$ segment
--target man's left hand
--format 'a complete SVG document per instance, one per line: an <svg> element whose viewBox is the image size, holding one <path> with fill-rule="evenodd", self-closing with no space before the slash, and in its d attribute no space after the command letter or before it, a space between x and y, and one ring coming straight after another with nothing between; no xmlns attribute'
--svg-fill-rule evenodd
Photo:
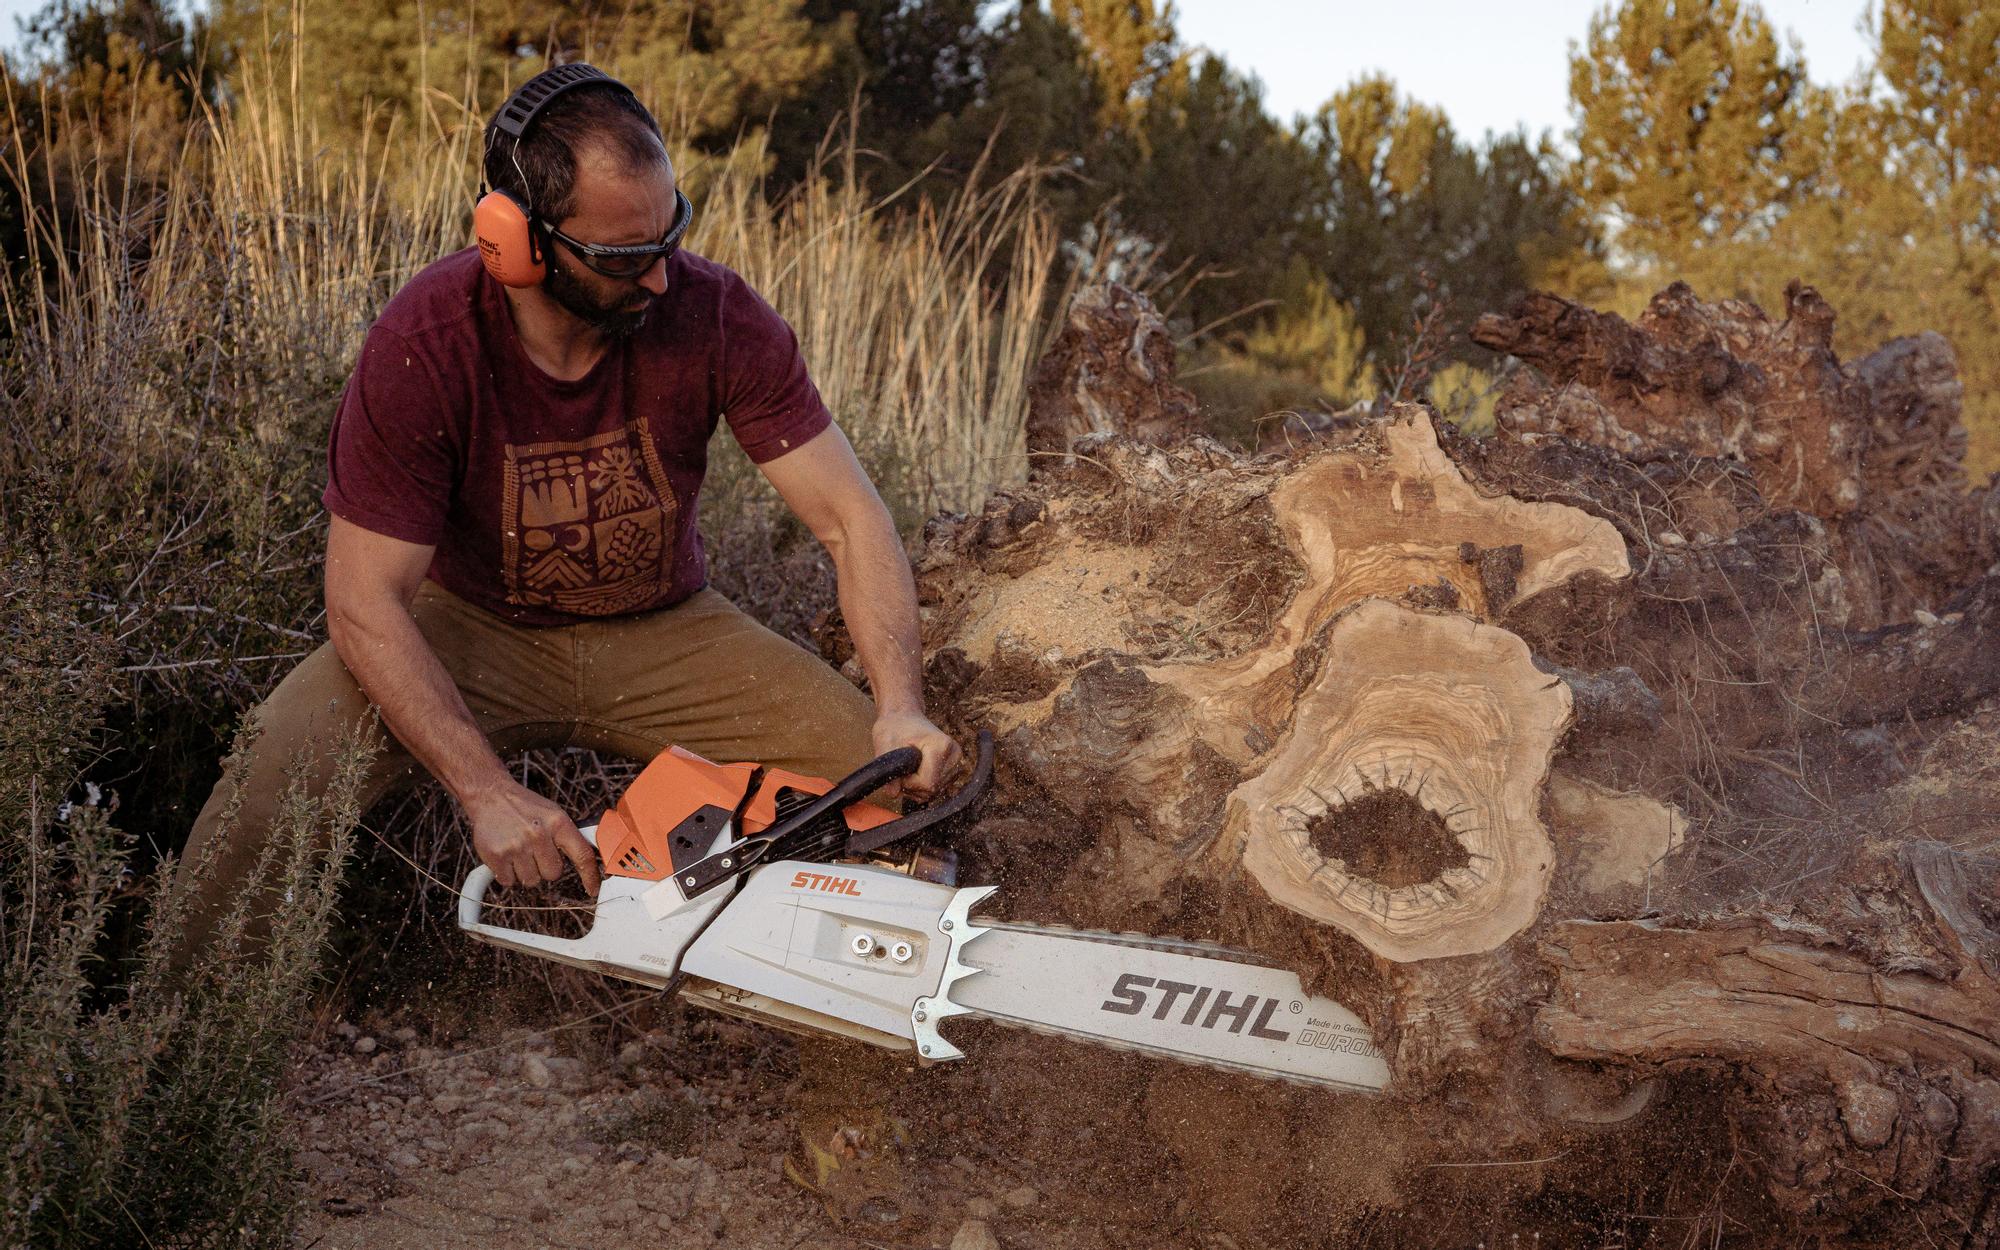
<svg viewBox="0 0 2000 1250"><path fill-rule="evenodd" d="M904 746L915 746L922 754L922 763L914 775L884 787L884 792L888 797L904 796L921 800L929 799L956 767L962 754L957 743L920 713L889 713L877 716L872 729L873 746L877 757Z"/></svg>

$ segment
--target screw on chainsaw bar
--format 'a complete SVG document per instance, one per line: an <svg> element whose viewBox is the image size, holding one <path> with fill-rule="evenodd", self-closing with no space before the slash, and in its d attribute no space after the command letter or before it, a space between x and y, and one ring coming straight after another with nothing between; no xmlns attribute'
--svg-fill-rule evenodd
<svg viewBox="0 0 2000 1250"><path fill-rule="evenodd" d="M871 935L864 933L856 934L851 943L851 949L856 956L869 957L876 953L877 943Z"/></svg>
<svg viewBox="0 0 2000 1250"><path fill-rule="evenodd" d="M890 955L893 961L899 964L907 963L913 958L914 948L907 940L898 940L890 949Z"/></svg>
<svg viewBox="0 0 2000 1250"><path fill-rule="evenodd" d="M948 932L954 929L954 923L951 919L946 919L941 922L941 929Z"/></svg>

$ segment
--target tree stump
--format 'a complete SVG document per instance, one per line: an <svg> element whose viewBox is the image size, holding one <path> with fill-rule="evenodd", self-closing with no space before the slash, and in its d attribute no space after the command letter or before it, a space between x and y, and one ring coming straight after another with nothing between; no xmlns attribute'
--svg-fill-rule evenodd
<svg viewBox="0 0 2000 1250"><path fill-rule="evenodd" d="M1374 1158L1283 1182L1361 1218L1393 1208L1413 1239L1484 1237L1461 1213L1568 1205L1633 1205L1661 1220L1734 1220L1749 1245L1904 1245L1916 1220L1947 1245L1991 1245L2000 1231L2000 556L1980 523L1994 496L1963 491L1949 350L1920 336L1843 367L1828 347L1831 310L1801 287L1784 323L1674 287L1634 326L1542 296L1478 332L1548 372L1516 385L1495 439L1470 441L1410 404L1295 447L1251 456L1197 437L1087 433L975 514L934 518L918 565L931 703L958 732L997 731L997 800L966 843L970 870L1003 884L1014 916L1222 940L1276 957L1368 1018L1392 1064L1388 1102L1288 1093L1291 1152L1316 1150L1313 1125L1384 1136ZM1149 1124L1171 1140L1193 1076L1160 1083ZM1922 553L1931 510L1967 522L1951 553ZM1173 1141L1163 1158L1205 1159L1201 1142ZM1914 506L1925 526L1885 523Z"/></svg>

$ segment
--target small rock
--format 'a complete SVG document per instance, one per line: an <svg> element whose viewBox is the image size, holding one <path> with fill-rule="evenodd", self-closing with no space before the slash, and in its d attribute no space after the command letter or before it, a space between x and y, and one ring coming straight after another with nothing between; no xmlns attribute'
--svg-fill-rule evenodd
<svg viewBox="0 0 2000 1250"><path fill-rule="evenodd" d="M419 1144L421 1148L428 1152L435 1153L441 1153L447 1149L447 1144L441 1139L433 1137L428 1137L421 1140Z"/></svg>
<svg viewBox="0 0 2000 1250"><path fill-rule="evenodd" d="M992 1220L999 1212L998 1204L988 1197L974 1197L966 1203L966 1213L969 1218L980 1220Z"/></svg>
<svg viewBox="0 0 2000 1250"><path fill-rule="evenodd" d="M630 1174L638 1170L640 1164L636 1159L627 1158L622 1160L617 1164L616 1171L622 1174Z"/></svg>
<svg viewBox="0 0 2000 1250"><path fill-rule="evenodd" d="M1867 1149L1879 1148L1887 1143L1893 1134L1898 1112L1898 1099L1892 1091L1869 1083L1856 1081L1848 1083L1841 1091L1841 1114L1851 1139L1858 1145Z"/></svg>
<svg viewBox="0 0 2000 1250"><path fill-rule="evenodd" d="M402 1151L391 1156L390 1161L396 1167L407 1170L413 1170L421 1166L421 1161L418 1156L407 1151Z"/></svg>
<svg viewBox="0 0 2000 1250"><path fill-rule="evenodd" d="M522 1062L522 1076L531 1085L537 1088L547 1088L553 1079L548 1061L540 1055L528 1054Z"/></svg>
<svg viewBox="0 0 2000 1250"><path fill-rule="evenodd" d="M565 1085L577 1084L588 1074L589 1066L583 1060L567 1057L549 1057L542 1061L552 1078Z"/></svg>
<svg viewBox="0 0 2000 1250"><path fill-rule="evenodd" d="M618 1053L618 1060L621 1065L628 1067L633 1067L637 1065L645 1058L646 1048L641 1042L633 1041L625 1044Z"/></svg>
<svg viewBox="0 0 2000 1250"><path fill-rule="evenodd" d="M392 1036L399 1045L407 1045L415 1041L418 1036L417 1029L406 1026L396 1030Z"/></svg>
<svg viewBox="0 0 2000 1250"><path fill-rule="evenodd" d="M999 1242L990 1228L982 1219L967 1219L961 1223L950 1242L950 1250L1000 1250Z"/></svg>
<svg viewBox="0 0 2000 1250"><path fill-rule="evenodd" d="M373 1054L377 1048L377 1041L371 1036L361 1036L353 1042L352 1047L354 1053L365 1056Z"/></svg>
<svg viewBox="0 0 2000 1250"><path fill-rule="evenodd" d="M359 1031L356 1026L342 1019L333 1026L333 1031L345 1040L352 1041L358 1036Z"/></svg>
<svg viewBox="0 0 2000 1250"><path fill-rule="evenodd" d="M1038 1201L1040 1195L1036 1189L1031 1186L1024 1185L1007 1191L1002 1197L1002 1201L1009 1207L1016 1210L1022 1210L1032 1206Z"/></svg>

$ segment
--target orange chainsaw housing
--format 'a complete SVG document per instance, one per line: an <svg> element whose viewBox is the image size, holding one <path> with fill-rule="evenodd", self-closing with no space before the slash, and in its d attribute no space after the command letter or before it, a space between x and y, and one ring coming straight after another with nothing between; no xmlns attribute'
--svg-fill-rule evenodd
<svg viewBox="0 0 2000 1250"><path fill-rule="evenodd" d="M673 873L673 857L669 837L690 818L706 828L709 842L742 802L759 766L750 763L716 764L678 747L671 747L649 764L598 822L596 840L602 862L610 874L657 881ZM765 767L757 790L744 807L738 838L764 832L777 818L776 800L780 790L788 788L817 796L832 789L832 781ZM896 813L864 801L851 804L842 811L848 828L859 833L896 819Z"/></svg>

